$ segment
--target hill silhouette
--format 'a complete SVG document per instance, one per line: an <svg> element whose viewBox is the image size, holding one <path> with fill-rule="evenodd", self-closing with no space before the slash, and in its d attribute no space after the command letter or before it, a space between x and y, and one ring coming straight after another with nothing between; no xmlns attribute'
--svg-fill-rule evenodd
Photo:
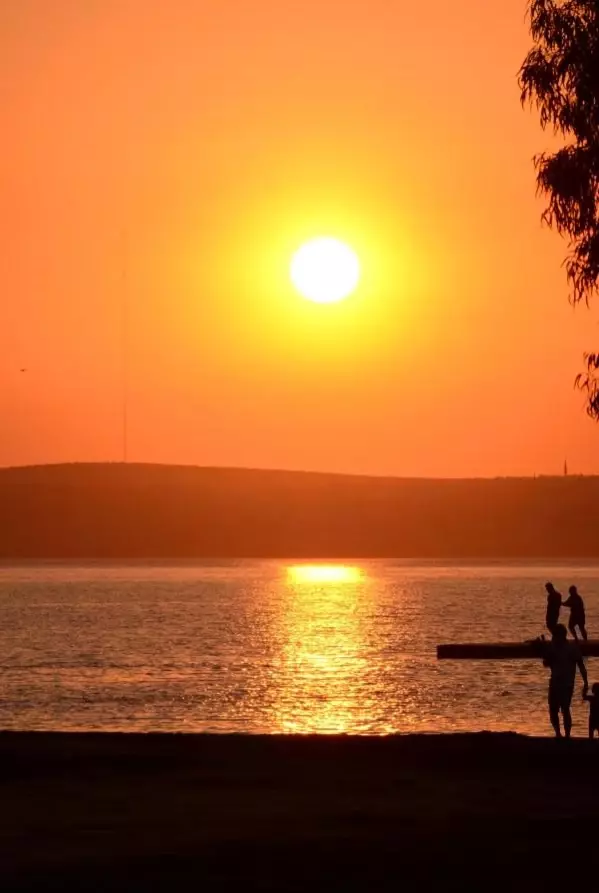
<svg viewBox="0 0 599 893"><path fill-rule="evenodd" d="M554 477L457 480L397 479L296 472L129 464L77 464L0 469L0 558L27 559L249 557L546 558L599 558L599 477Z"/></svg>

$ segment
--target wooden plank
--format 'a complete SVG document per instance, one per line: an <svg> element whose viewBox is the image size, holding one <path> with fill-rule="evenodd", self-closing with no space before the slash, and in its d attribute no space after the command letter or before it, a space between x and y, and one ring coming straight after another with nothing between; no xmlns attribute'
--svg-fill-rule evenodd
<svg viewBox="0 0 599 893"><path fill-rule="evenodd" d="M543 655L543 645L547 645L549 641L541 642L536 640L525 642L470 643L462 643L442 644L437 646L437 658L441 660L506 660L529 659L541 659ZM580 650L584 656L599 657L599 640L589 640L585 642L579 642Z"/></svg>

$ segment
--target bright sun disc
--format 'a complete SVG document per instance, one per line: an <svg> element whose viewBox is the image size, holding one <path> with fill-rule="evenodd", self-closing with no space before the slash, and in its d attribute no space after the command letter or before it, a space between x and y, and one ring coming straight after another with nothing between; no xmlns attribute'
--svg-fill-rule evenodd
<svg viewBox="0 0 599 893"><path fill-rule="evenodd" d="M357 256L351 248L339 240L329 237L321 237L304 244L293 256L291 264L291 279L298 292L306 298L317 303L333 303L344 299L354 291L358 284L360 276L360 264Z"/></svg>

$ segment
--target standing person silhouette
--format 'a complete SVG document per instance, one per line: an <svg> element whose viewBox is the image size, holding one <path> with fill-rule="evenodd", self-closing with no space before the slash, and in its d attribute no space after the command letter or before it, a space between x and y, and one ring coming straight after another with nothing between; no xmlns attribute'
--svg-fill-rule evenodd
<svg viewBox="0 0 599 893"><path fill-rule="evenodd" d="M559 616L562 603L562 595L554 587L552 583L548 581L545 585L547 593L546 626L550 633L553 633L559 622Z"/></svg>
<svg viewBox="0 0 599 893"><path fill-rule="evenodd" d="M562 604L566 607L570 607L570 617L568 627L574 638L578 640L577 627L580 631L583 640L587 641L586 621L584 601L578 592L576 586L572 585L569 589L569 598Z"/></svg>
<svg viewBox="0 0 599 893"><path fill-rule="evenodd" d="M594 683L591 690L593 694L583 694L583 699L590 703L589 722L589 738L593 740L595 731L599 732L599 683Z"/></svg>
<svg viewBox="0 0 599 893"><path fill-rule="evenodd" d="M562 714L565 737L570 739L572 724L572 719L570 710L574 687L577 666L583 680L583 698L588 694L588 681L586 668L582 656L576 643L568 640L566 627L562 624L557 624L552 635L552 641L547 645L543 662L551 670L548 692L548 702L550 721L557 737L562 737L559 714Z"/></svg>

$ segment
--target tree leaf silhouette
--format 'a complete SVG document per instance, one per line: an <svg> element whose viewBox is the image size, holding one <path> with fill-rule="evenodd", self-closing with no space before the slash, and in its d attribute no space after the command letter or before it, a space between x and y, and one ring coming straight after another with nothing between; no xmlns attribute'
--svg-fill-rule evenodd
<svg viewBox="0 0 599 893"><path fill-rule="evenodd" d="M583 301L587 306L599 288L599 0L530 0L528 11L533 46L524 60L518 76L522 103L537 109L542 129L550 128L564 138L566 144L554 153L541 153L534 157L538 193L547 196L548 202L541 219L568 239L570 251L565 260L566 276L571 289L570 298L575 305ZM585 354L586 372L576 377L575 385L586 392L588 414L599 421L599 353Z"/></svg>

